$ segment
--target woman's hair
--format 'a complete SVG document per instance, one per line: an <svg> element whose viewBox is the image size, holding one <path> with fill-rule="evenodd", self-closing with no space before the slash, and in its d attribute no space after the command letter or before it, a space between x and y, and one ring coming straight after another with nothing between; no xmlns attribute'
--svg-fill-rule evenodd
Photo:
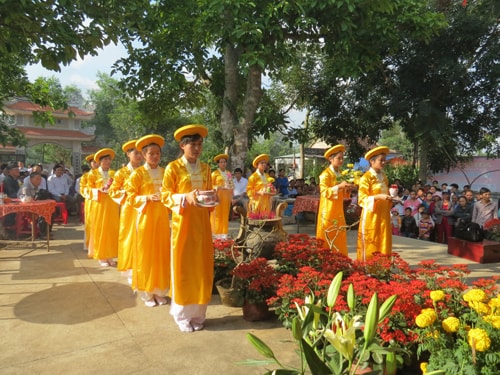
<svg viewBox="0 0 500 375"><path fill-rule="evenodd" d="M151 143L146 145L142 148L142 152L145 153L149 147L154 145L158 147L160 150L161 152L161 146L156 143Z"/></svg>

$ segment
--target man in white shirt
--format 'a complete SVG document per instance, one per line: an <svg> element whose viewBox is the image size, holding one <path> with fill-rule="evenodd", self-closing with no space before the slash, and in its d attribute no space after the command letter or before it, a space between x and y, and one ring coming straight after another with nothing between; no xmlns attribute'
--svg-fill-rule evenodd
<svg viewBox="0 0 500 375"><path fill-rule="evenodd" d="M31 173L37 173L41 175L42 171L42 166L37 164L38 165L34 165L31 171ZM45 178L42 177L40 184L38 188L41 189L48 190L47 186L47 182ZM24 178L23 185L25 185L25 186L29 183L31 174Z"/></svg>
<svg viewBox="0 0 500 375"><path fill-rule="evenodd" d="M56 164L53 169L53 174L49 178L47 184L48 186L48 190L52 195L56 201L61 202L65 202L67 210L71 213L74 214L76 211L75 205L76 199L69 195L69 191L70 187L66 176L64 176L64 168L61 164Z"/></svg>
<svg viewBox="0 0 500 375"><path fill-rule="evenodd" d="M248 199L248 197L246 192L248 181L245 177L242 176L242 172L241 168L236 168L234 171L233 185L234 185L233 191L232 206L243 206L246 210Z"/></svg>

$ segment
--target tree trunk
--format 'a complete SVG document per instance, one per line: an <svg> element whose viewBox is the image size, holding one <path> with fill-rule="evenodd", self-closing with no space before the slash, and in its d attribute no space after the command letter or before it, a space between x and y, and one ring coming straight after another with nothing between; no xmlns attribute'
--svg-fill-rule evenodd
<svg viewBox="0 0 500 375"><path fill-rule="evenodd" d="M423 140L420 142L419 153L419 166L418 164L419 172L419 180L425 185L427 178L428 155L428 143Z"/></svg>

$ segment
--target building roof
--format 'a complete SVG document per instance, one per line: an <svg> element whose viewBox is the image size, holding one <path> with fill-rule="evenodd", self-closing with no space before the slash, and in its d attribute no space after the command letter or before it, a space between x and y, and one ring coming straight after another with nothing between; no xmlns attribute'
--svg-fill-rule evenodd
<svg viewBox="0 0 500 375"><path fill-rule="evenodd" d="M55 140L65 140L86 141L90 141L94 139L94 135L85 133L81 131L77 130L59 129L53 128L31 127L18 127L18 130L24 134L27 139Z"/></svg>
<svg viewBox="0 0 500 375"><path fill-rule="evenodd" d="M54 111L54 109L50 107L42 107L26 99L21 99L17 98L12 100L5 103L3 107L6 112L17 113L22 113L38 111L52 111L54 117L67 117L71 115L78 119L89 120L95 117L95 113L85 111L77 107L70 106L65 110L58 109Z"/></svg>

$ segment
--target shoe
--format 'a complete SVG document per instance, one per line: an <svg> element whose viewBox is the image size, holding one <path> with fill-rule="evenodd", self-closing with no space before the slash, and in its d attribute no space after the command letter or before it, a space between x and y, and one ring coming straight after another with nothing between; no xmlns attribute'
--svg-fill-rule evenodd
<svg viewBox="0 0 500 375"><path fill-rule="evenodd" d="M162 296L160 296L154 295L154 299L155 299L157 304L160 305L166 305L168 302L167 298L166 298Z"/></svg>
<svg viewBox="0 0 500 375"><path fill-rule="evenodd" d="M196 323L192 322L191 325L192 326L194 331L200 331L204 329L204 325L200 323Z"/></svg>
<svg viewBox="0 0 500 375"><path fill-rule="evenodd" d="M190 323L188 322L180 322L182 323L178 323L179 328L181 332L193 332L194 330Z"/></svg>
<svg viewBox="0 0 500 375"><path fill-rule="evenodd" d="M109 263L105 260L99 260L99 263L101 267L108 267L109 265Z"/></svg>
<svg viewBox="0 0 500 375"><path fill-rule="evenodd" d="M114 267L118 266L117 265L117 262L115 261L113 261L115 260L111 258L106 260L109 266Z"/></svg>
<svg viewBox="0 0 500 375"><path fill-rule="evenodd" d="M152 299L144 301L145 306L148 307L154 307L156 306L156 302L154 298L152 298Z"/></svg>

